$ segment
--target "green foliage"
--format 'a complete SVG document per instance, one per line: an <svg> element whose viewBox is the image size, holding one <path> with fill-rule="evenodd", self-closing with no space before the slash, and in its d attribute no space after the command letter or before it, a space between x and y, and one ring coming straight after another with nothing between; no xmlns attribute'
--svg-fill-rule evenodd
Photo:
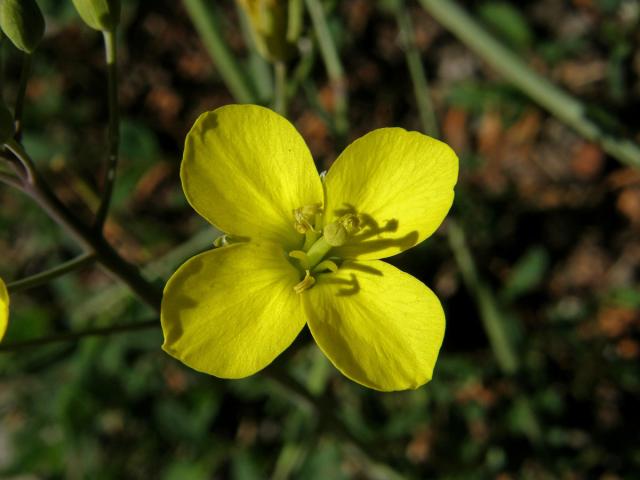
<svg viewBox="0 0 640 480"><path fill-rule="evenodd" d="M382 395L362 389L341 377L305 335L264 373L238 381L222 381L185 368L161 351L161 333L151 329L0 353L0 478L199 480L212 478L251 479L338 479L633 478L640 469L640 458L633 421L640 390L637 353L639 296L633 173L593 147L593 160L579 136L539 109L529 124L532 101L508 84L411 2L405 2L417 36L416 48L430 84L442 134L463 159L453 215L464 228L483 291L493 296L506 338L517 347L519 372L506 376L494 356L475 298L445 240L446 226L411 254L390 259L435 289L447 313L447 333L432 382L420 390ZM184 135L199 112L233 101L218 62L212 67L180 2L129 2L131 23L124 22L121 93L121 160L105 237L116 249L158 284L191 254L208 248L218 233L191 214L179 187L179 163ZM36 54L27 95L22 143L48 184L76 216L90 225L104 184L106 109L102 45L95 34L79 27L71 1L43 0L39 3L55 28ZM330 36L346 68L341 83L329 79L307 14L300 42L303 58L290 64L290 118L300 128L324 171L338 154L334 86L345 87L350 102L347 119L349 137L389 124L416 130L421 126L392 15L368 2L324 2ZM552 80L595 104L584 112L606 131L639 131L633 59L637 30L621 19L630 2L602 0L591 2L552 2L561 16L551 23L535 2L470 2L494 34ZM11 325L4 342L11 343L152 318L152 311L137 301L128 288L94 265L12 297ZM78 245L27 196L1 184L0 189L0 274L8 283L52 267L80 253ZM232 2L216 2L220 39L242 76L271 86L271 73L264 63L245 69L245 52ZM5 47L3 93L11 112L19 85L20 52ZM590 81L565 73L592 61L597 75ZM275 371L299 382L309 399L276 380ZM590 20L567 38L562 31L584 17ZM16 174L9 163L0 160L2 175ZM580 170L591 159L602 170ZM264 87L260 98L269 103L272 89ZM497 111L502 122L491 125ZM361 452L349 438L364 445Z"/></svg>
<svg viewBox="0 0 640 480"><path fill-rule="evenodd" d="M13 116L5 104L0 99L0 142L4 143L8 140L13 137L14 131L14 121Z"/></svg>
<svg viewBox="0 0 640 480"><path fill-rule="evenodd" d="M45 23L43 15L38 5L35 0L3 0L0 4L0 26L5 34L17 48L27 53L31 53L36 49L43 37L45 29Z"/></svg>
<svg viewBox="0 0 640 480"><path fill-rule="evenodd" d="M119 23L120 19L120 13L121 7L120 0L73 0L74 5L83 21L90 27L96 30L105 31L109 31L115 29Z"/></svg>
<svg viewBox="0 0 640 480"><path fill-rule="evenodd" d="M533 290L542 283L548 270L550 261L549 256L544 247L540 246L533 246L517 261L512 270L504 285L501 293L505 301L512 302L520 296Z"/></svg>
<svg viewBox="0 0 640 480"><path fill-rule="evenodd" d="M481 4L478 11L480 17L506 44L519 51L528 49L532 44L534 36L528 24L526 17L523 15L522 10L510 3L502 1L490 1Z"/></svg>

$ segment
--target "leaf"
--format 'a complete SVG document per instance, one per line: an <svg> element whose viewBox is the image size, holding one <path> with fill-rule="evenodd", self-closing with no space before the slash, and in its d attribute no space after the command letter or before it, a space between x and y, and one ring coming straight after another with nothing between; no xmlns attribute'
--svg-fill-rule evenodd
<svg viewBox="0 0 640 480"><path fill-rule="evenodd" d="M548 269L550 261L547 251L542 246L535 246L530 249L517 261L508 277L502 290L501 295L503 300L509 302L531 291L541 283Z"/></svg>
<svg viewBox="0 0 640 480"><path fill-rule="evenodd" d="M508 3L498 1L496 2L486 2L480 7L478 12L483 22L485 22L493 32L515 50L523 50L529 48L532 43L533 35L525 17L518 9Z"/></svg>

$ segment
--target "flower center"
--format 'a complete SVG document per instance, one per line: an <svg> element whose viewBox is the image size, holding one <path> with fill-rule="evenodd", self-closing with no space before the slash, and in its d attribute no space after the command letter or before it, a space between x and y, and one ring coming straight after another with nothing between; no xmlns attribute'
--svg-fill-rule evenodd
<svg viewBox="0 0 640 480"><path fill-rule="evenodd" d="M297 260L302 271L304 271L304 276L300 282L293 287L295 292L299 294L310 288L317 282L313 274L317 275L328 272L335 273L339 268L337 263L340 259L329 255L331 249L345 244L351 236L360 230L361 220L358 215L351 213L344 215L337 220L327 225L322 230L322 211L320 205L315 204L298 208L293 211L294 221L294 228L300 233L305 234L305 242L302 250L296 250L289 252L289 256Z"/></svg>

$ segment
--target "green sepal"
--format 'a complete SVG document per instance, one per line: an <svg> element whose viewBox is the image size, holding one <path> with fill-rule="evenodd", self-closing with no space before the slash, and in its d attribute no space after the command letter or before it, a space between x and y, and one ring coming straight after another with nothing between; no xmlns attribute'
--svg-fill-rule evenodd
<svg viewBox="0 0 640 480"><path fill-rule="evenodd" d="M121 7L120 0L73 0L73 3L83 21L91 28L101 31L108 31L112 30L119 24Z"/></svg>
<svg viewBox="0 0 640 480"><path fill-rule="evenodd" d="M5 34L18 49L30 54L36 49L43 37L45 29L45 21L42 13L37 3L33 0L3 0L0 4L0 26Z"/></svg>

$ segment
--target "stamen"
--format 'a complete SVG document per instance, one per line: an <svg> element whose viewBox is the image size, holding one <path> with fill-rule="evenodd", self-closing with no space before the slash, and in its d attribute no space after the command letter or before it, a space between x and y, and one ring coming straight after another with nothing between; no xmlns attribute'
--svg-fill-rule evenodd
<svg viewBox="0 0 640 480"><path fill-rule="evenodd" d="M308 257L306 252L299 250L296 250L289 252L289 256L293 258L295 258L300 261L304 269L307 270L310 268L309 261Z"/></svg>
<svg viewBox="0 0 640 480"><path fill-rule="evenodd" d="M293 215L295 220L294 227L298 232L303 234L309 231L315 232L314 225L316 217L321 211L321 204L311 204L293 210Z"/></svg>
<svg viewBox="0 0 640 480"><path fill-rule="evenodd" d="M338 271L338 267L336 263L334 261L330 260L323 260L323 261L319 263L316 267L313 268L312 272L315 273L320 273L320 272L328 270L332 272L332 273L336 273Z"/></svg>
<svg viewBox="0 0 640 480"><path fill-rule="evenodd" d="M303 280L293 287L295 293L300 294L304 291L312 287L316 282L315 278L310 275L310 271L307 269Z"/></svg>

